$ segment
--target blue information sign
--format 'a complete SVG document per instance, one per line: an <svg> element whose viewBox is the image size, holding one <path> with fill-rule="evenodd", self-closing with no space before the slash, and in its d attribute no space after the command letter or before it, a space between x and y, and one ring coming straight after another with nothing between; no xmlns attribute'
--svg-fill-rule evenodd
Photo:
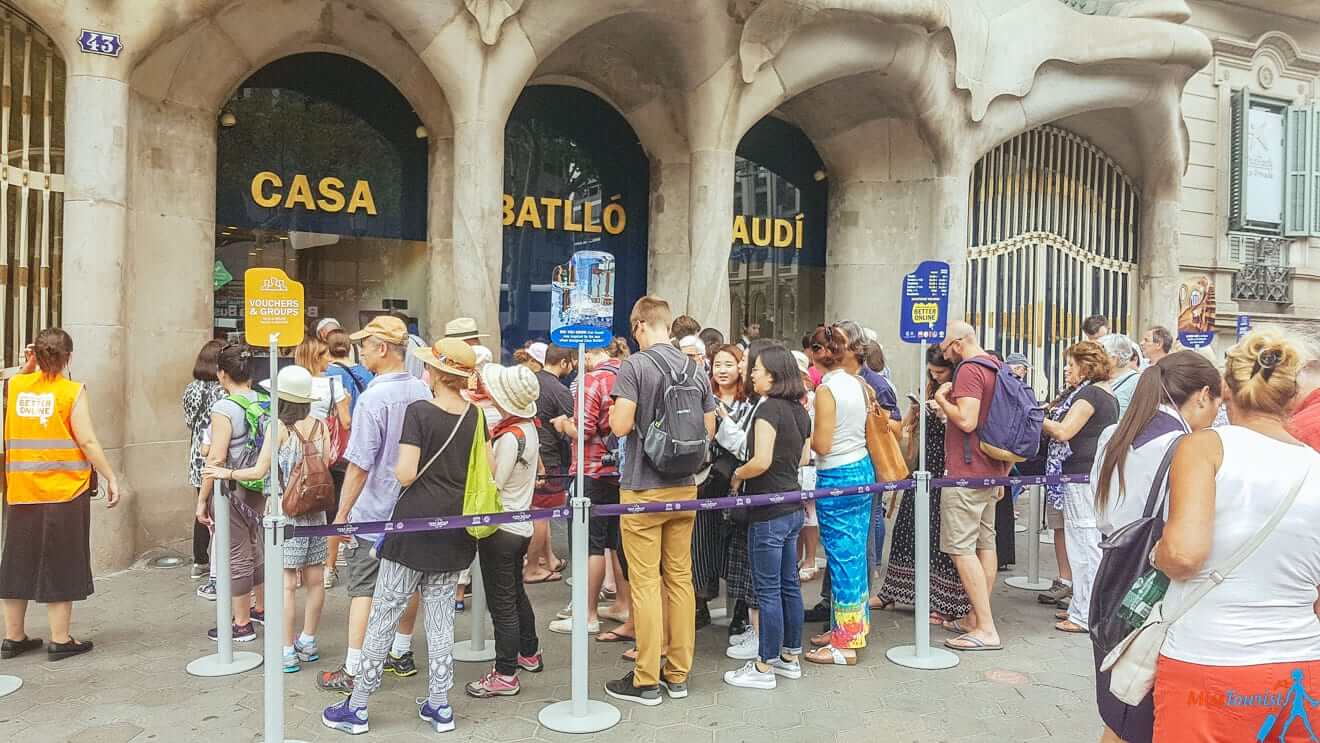
<svg viewBox="0 0 1320 743"><path fill-rule="evenodd" d="M119 34L82 29L78 41L81 51L85 53L115 57L119 56L124 48Z"/></svg>
<svg viewBox="0 0 1320 743"><path fill-rule="evenodd" d="M1244 314L1240 314L1237 318L1237 338L1239 341L1244 337L1251 332L1252 328L1251 316Z"/></svg>
<svg viewBox="0 0 1320 743"><path fill-rule="evenodd" d="M936 261L923 261L915 271L904 276L901 291L902 299L900 323L900 337L904 342L913 343L921 342L938 343L944 339L948 318L948 299L950 287L950 268L948 263Z"/></svg>
<svg viewBox="0 0 1320 743"><path fill-rule="evenodd" d="M613 338L615 258L612 254L600 251L580 251L573 254L567 264L554 269L551 284L551 341L557 345L570 347L579 345L594 348L607 346Z"/></svg>

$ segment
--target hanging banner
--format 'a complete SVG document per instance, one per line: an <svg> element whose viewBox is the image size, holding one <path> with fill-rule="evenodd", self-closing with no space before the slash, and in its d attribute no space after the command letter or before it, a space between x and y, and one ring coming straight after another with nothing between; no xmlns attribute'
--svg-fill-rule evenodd
<svg viewBox="0 0 1320 743"><path fill-rule="evenodd" d="M1215 291L1213 282L1205 275L1196 279L1187 280L1180 286L1178 297L1179 311L1178 336L1180 344L1187 348L1196 349L1210 346L1215 338L1214 327L1216 314Z"/></svg>
<svg viewBox="0 0 1320 743"><path fill-rule="evenodd" d="M900 323L900 337L904 342L917 343L924 341L928 343L938 343L944 338L948 320L948 301L950 278L950 267L948 263L936 261L923 261L915 271L904 276L901 288L902 301Z"/></svg>
<svg viewBox="0 0 1320 743"><path fill-rule="evenodd" d="M281 348L299 345L304 338L305 329L304 310L304 286L289 278L284 271L274 268L253 268L244 273L244 305L245 339L250 346L263 347L271 345L273 335Z"/></svg>
<svg viewBox="0 0 1320 743"><path fill-rule="evenodd" d="M580 251L573 254L567 264L555 267L551 279L550 336L554 344L571 347L582 344L590 348L604 347L613 340L615 260L613 255L599 251Z"/></svg>

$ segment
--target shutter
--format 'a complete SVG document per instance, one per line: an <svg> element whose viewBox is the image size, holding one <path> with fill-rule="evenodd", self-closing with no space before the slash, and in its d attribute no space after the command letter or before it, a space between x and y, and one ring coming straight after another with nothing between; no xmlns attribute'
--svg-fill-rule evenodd
<svg viewBox="0 0 1320 743"><path fill-rule="evenodd" d="M1250 105L1250 92L1244 88L1233 92L1231 100L1230 184L1229 225L1231 230L1242 230L1245 226L1244 219L1246 188L1246 173L1245 164L1246 142L1245 137L1247 117Z"/></svg>
<svg viewBox="0 0 1320 743"><path fill-rule="evenodd" d="M1310 128L1308 132L1309 158L1309 190L1305 205L1309 218L1309 233L1320 237L1320 101L1312 103L1310 123Z"/></svg>
<svg viewBox="0 0 1320 743"><path fill-rule="evenodd" d="M1312 226L1310 205L1315 197L1312 189L1313 165L1312 147L1314 119L1311 107L1288 107L1285 112L1285 169L1284 234L1290 236L1305 236L1311 232Z"/></svg>

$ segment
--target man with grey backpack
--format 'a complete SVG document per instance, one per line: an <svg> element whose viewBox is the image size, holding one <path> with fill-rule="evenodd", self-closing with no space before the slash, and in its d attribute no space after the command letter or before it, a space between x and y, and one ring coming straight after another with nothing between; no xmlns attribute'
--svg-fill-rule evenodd
<svg viewBox="0 0 1320 743"><path fill-rule="evenodd" d="M715 403L705 371L671 344L672 313L667 301L648 295L635 303L630 316L631 333L642 351L624 360L611 392L610 428L615 436L626 437L620 484L620 503L639 504L695 499L695 474L705 466L709 444L715 429ZM608 695L652 707L661 703L660 686L674 699L686 697L695 639L695 602L691 574L691 539L694 511L625 514L620 521L624 551L628 562L638 654L634 671L605 685ZM660 667L662 645L667 647L665 668Z"/></svg>

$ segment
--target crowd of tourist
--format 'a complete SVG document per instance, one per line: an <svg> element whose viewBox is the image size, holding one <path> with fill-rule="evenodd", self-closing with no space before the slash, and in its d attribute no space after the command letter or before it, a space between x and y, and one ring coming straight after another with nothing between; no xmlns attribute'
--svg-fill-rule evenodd
<svg viewBox="0 0 1320 743"><path fill-rule="evenodd" d="M495 363L474 320L459 317L429 346L389 313L349 336L332 318L321 321L278 374L278 420L270 427L270 380L253 380L251 348L214 341L202 347L181 404L190 435L188 478L197 495L192 557L199 597L231 601L233 640L250 643L265 620L261 519L268 507L266 477L298 485L284 496L292 524L305 526L453 516L477 498L509 512L563 505L579 467L592 505L641 504L865 485L879 478L877 439L889 439L907 468L972 483L930 491L930 615L916 618L949 631L943 645L963 653L1004 650L991 599L999 570L1012 563L1015 488L975 486L975 480L1012 474L1087 475L1090 481L1046 485L1044 525L1054 533L1059 575L1041 598L1060 633L1092 634L1103 741L1266 739L1259 714L1191 702L1197 691L1292 689L1271 721L1286 732L1309 702L1301 680L1320 673L1320 535L1309 525L1320 513L1320 364L1303 341L1274 331L1254 331L1230 350L1221 369L1196 351L1174 350L1170 331L1150 327L1137 344L1094 316L1064 355L1064 388L1043 405L1035 403L1030 359L986 350L975 327L955 320L928 354L920 389L901 410L874 333L850 320L821 326L792 346L760 337L752 326L734 343L652 296L632 307L629 338L588 352L580 369L576 351L538 341ZM847 668L865 660L873 612L916 605L916 494L860 494L723 510L649 512L590 521L586 626L597 641L628 644L629 672L604 684L612 698L649 706L687 697L697 632L712 624L711 602L723 595L730 606L727 685L764 690L803 677L803 662ZM453 730L453 624L478 566L497 651L492 668L463 690L476 699L517 695L520 675L545 669L538 631L571 632L572 608L538 619L525 586L563 581L566 561L556 556L546 520L493 527L333 538L297 536L284 544L284 672L321 659L316 639L327 589L342 585L350 599L346 655L315 684L345 697L323 711L324 725L353 735L369 730L368 703L387 675L414 676L413 632L422 612L429 687L417 711L437 731ZM4 659L42 648L23 628L28 601L48 604L52 661L93 649L70 635L71 604L90 596L90 497L103 489L112 508L119 499L117 479L94 435L85 389L65 377L73 342L62 330L40 333L19 373L5 382L6 511L0 585L5 617ZM1109 578L1117 562L1141 581L1116 587L1126 612L1136 591L1163 610L1167 633L1145 700L1118 691L1123 649L1110 643L1116 600ZM1003 440L1004 410L1026 399L1016 419L1040 435L1023 452ZM217 598L212 563L218 549L228 553L231 595ZM1128 536L1152 519L1158 522L1148 553L1133 554ZM215 509L229 510L229 544L213 543ZM808 608L803 586L820 578L820 601Z"/></svg>

